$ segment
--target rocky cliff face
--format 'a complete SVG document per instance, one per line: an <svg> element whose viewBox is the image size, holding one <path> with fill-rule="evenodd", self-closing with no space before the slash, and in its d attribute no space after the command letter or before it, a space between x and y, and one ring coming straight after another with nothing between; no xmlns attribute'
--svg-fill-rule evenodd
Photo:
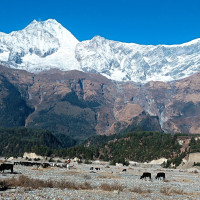
<svg viewBox="0 0 200 200"><path fill-rule="evenodd" d="M170 132L174 133L178 132L191 133L199 133L199 123L198 123L200 115L199 108L199 94L200 96L199 89L199 78L200 74L199 73L179 81L166 83L162 82L150 82L140 87L140 89L136 91L135 95L129 95L130 101L138 104L147 112L153 116L158 116L161 127L165 132Z"/></svg>
<svg viewBox="0 0 200 200"><path fill-rule="evenodd" d="M47 129L56 133L63 133L77 139L84 139L95 134L114 134L127 127L131 130L138 128L145 130L162 131L174 133L177 132L196 133L200 133L199 117L200 119L200 92L198 88L200 88L199 73L188 78L175 82L163 83L165 82L150 82L144 85L135 84L132 82L121 83L112 81L101 75L74 71L65 72L57 70L52 70L38 74L34 74L21 70L10 69L6 67L0 66L1 82L1 94L0 92L1 111L6 110L6 112L2 112L1 117L10 118L10 124L3 120L1 126L9 127L12 123L15 126L21 126L42 128ZM15 117L15 112L19 116L24 116L19 119ZM9 99L9 107L7 104L7 99ZM15 125L12 121L18 121ZM3 109L6 107L11 109Z"/></svg>

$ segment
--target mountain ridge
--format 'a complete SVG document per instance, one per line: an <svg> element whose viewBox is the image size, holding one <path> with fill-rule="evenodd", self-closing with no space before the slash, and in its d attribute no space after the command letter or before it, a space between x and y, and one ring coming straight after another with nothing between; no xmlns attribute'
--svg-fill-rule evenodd
<svg viewBox="0 0 200 200"><path fill-rule="evenodd" d="M28 72L24 70L12 69L0 65L1 82L0 87L1 119L1 127L15 127L22 126L34 128L46 129L57 134L64 134L75 139L83 140L88 137L98 134L103 135L109 135L117 133L127 128L131 131L136 130L141 130L162 131L170 133L187 133L196 134L200 133L200 127L199 123L200 117L200 90L199 92L200 83L199 79L200 73L196 73L190 77L178 81L170 82L152 81L143 85L132 82L119 82L113 81L100 74L87 73L76 70L67 71L51 70L36 74ZM11 123L8 125L8 118ZM21 106L15 106L16 104Z"/></svg>
<svg viewBox="0 0 200 200"><path fill-rule="evenodd" d="M77 70L86 72L99 73L112 80L119 81L133 81L143 84L152 81L166 81L164 82L179 80L200 71L200 38L178 45L141 45L133 43L124 43L106 39L100 36L96 36L89 40L79 42L70 32L54 19L50 19L40 22L33 20L25 29L18 31L14 31L8 34L0 33L0 63L5 66L9 66L13 68L27 70L27 71L36 73L54 68L66 71L73 70Z"/></svg>

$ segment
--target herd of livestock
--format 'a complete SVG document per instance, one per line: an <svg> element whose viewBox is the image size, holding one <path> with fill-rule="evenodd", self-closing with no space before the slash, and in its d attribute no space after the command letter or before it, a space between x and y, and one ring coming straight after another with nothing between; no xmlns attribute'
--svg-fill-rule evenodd
<svg viewBox="0 0 200 200"><path fill-rule="evenodd" d="M0 167L0 171L3 172L5 171L3 170L11 170L11 173L13 173L13 171L14 165L29 166L36 166L37 168L41 167L45 168L50 167L66 167L66 164L62 164L58 165L60 164L51 163L47 163L31 162L25 162L19 161L21 162L14 162L14 164L6 163L1 164Z"/></svg>
<svg viewBox="0 0 200 200"><path fill-rule="evenodd" d="M13 173L13 169L14 165L31 166L36 166L37 168L41 166L41 167L45 168L53 166L51 167L66 167L66 165L64 164L60 165L53 163L49 164L51 163L46 163L30 162L14 162L14 164L12 164L4 163L0 165L0 171L4 173L4 170L11 170L11 173ZM147 172L144 172L140 178L140 179L144 179L148 178L150 181L152 177L151 174L152 173ZM157 173L157 174L155 178L156 179L161 180L159 179L165 180L166 176L165 178L165 174L164 172L161 172ZM95 167L90 167L90 170L95 170L97 171L101 169L99 167L93 168ZM126 169L123 169L122 172L126 172Z"/></svg>

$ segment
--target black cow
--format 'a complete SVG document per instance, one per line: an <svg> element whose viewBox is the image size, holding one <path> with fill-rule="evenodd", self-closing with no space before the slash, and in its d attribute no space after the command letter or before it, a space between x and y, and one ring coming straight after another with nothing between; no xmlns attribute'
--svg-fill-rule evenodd
<svg viewBox="0 0 200 200"><path fill-rule="evenodd" d="M50 164L48 163L42 163L42 167L45 168L51 167L50 166Z"/></svg>
<svg viewBox="0 0 200 200"><path fill-rule="evenodd" d="M148 176L150 180L151 178L151 173L147 172L144 172L142 176L139 178L141 179L145 178L145 181Z"/></svg>
<svg viewBox="0 0 200 200"><path fill-rule="evenodd" d="M123 168L122 172L126 172L128 170L124 169Z"/></svg>
<svg viewBox="0 0 200 200"><path fill-rule="evenodd" d="M91 167L90 166L90 170L93 170L95 168Z"/></svg>
<svg viewBox="0 0 200 200"><path fill-rule="evenodd" d="M157 179L158 179L158 180L162 178L164 181L165 177L165 173L163 172L157 173L157 176L154 178Z"/></svg>
<svg viewBox="0 0 200 200"><path fill-rule="evenodd" d="M11 173L13 173L13 164L8 164L4 163L0 165L0 171L3 171L4 174L4 170L11 170Z"/></svg>
<svg viewBox="0 0 200 200"><path fill-rule="evenodd" d="M97 171L101 169L98 167L95 168L96 172Z"/></svg>

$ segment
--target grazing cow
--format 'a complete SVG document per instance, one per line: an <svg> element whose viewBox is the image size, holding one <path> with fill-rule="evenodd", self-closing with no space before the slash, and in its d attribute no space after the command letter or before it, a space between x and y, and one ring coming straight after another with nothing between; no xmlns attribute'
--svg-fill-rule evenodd
<svg viewBox="0 0 200 200"><path fill-rule="evenodd" d="M4 163L0 165L0 171L3 171L4 174L4 170L11 170L11 173L13 173L13 164L8 164Z"/></svg>
<svg viewBox="0 0 200 200"><path fill-rule="evenodd" d="M122 172L126 172L128 170L124 169L123 168Z"/></svg>
<svg viewBox="0 0 200 200"><path fill-rule="evenodd" d="M101 169L98 167L95 168L96 172L97 171Z"/></svg>
<svg viewBox="0 0 200 200"><path fill-rule="evenodd" d="M139 178L141 179L145 178L145 181L148 176L150 180L151 178L151 173L147 172L144 172L142 176Z"/></svg>
<svg viewBox="0 0 200 200"><path fill-rule="evenodd" d="M43 163L41 164L43 168L47 168L51 166L50 165L49 163Z"/></svg>
<svg viewBox="0 0 200 200"><path fill-rule="evenodd" d="M165 177L165 173L163 172L157 173L157 176L154 178L157 179L158 179L158 180L162 178L164 181Z"/></svg>
<svg viewBox="0 0 200 200"><path fill-rule="evenodd" d="M95 168L91 167L90 166L90 170L93 170Z"/></svg>

